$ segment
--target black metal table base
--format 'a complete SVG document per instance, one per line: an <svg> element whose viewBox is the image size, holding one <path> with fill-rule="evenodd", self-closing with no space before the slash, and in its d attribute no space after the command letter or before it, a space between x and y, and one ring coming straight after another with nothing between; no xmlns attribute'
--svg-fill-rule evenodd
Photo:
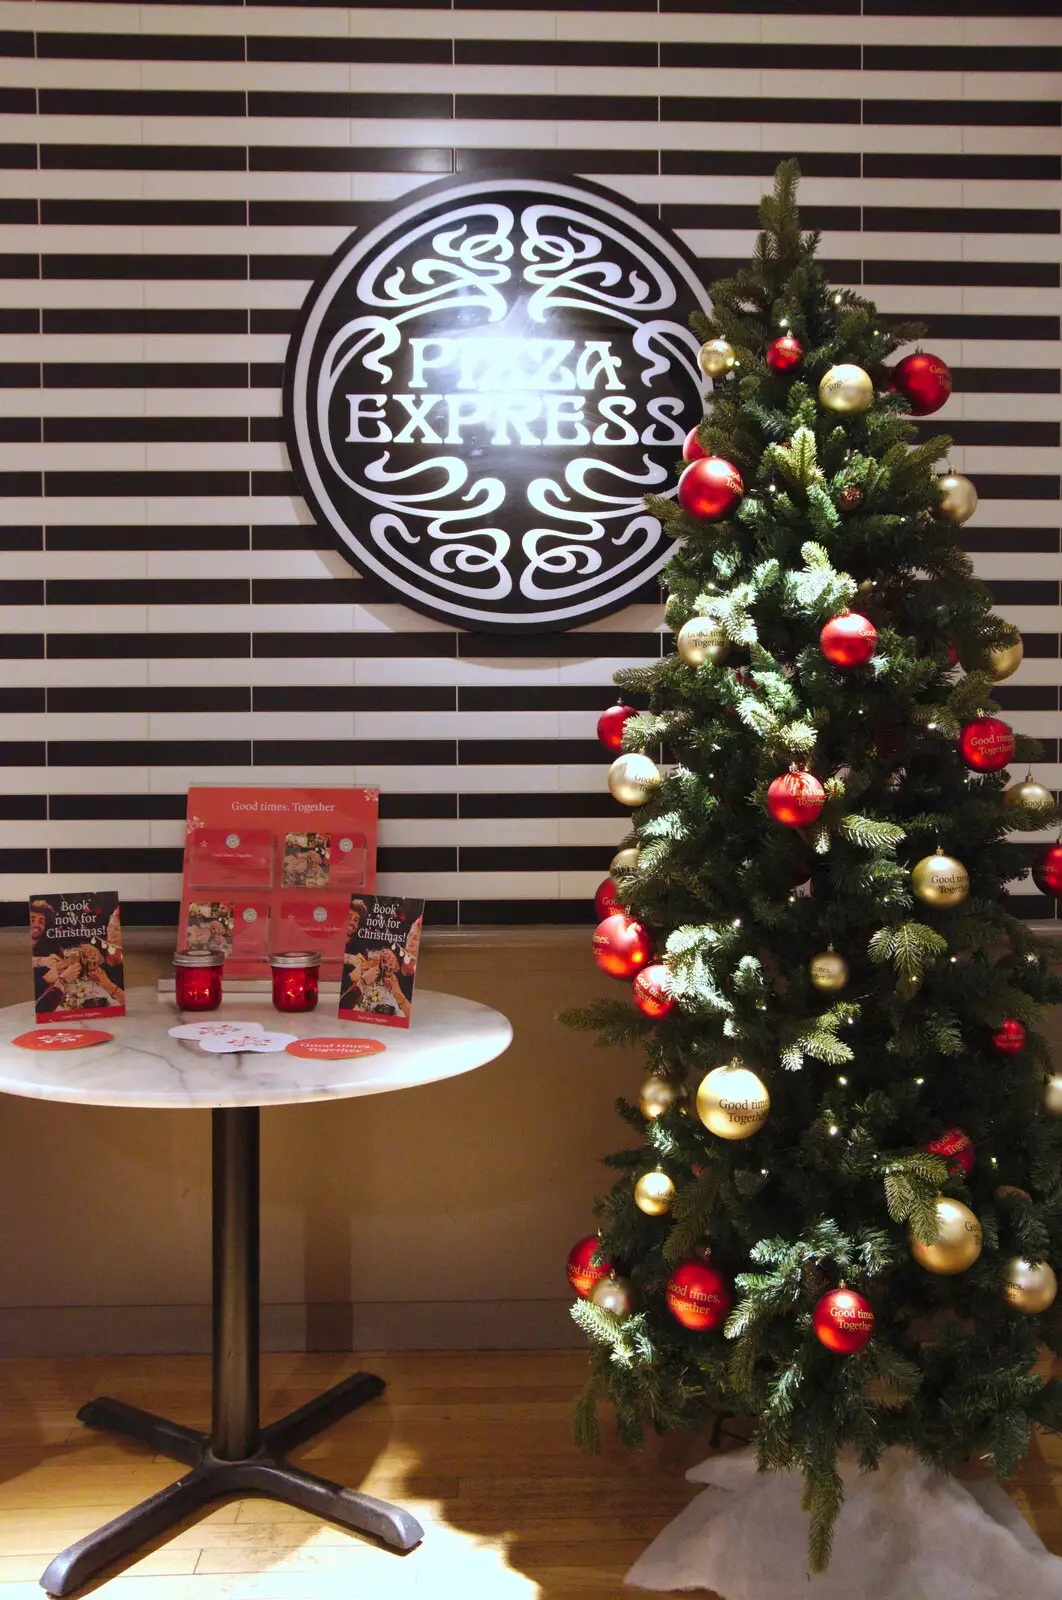
<svg viewBox="0 0 1062 1600"><path fill-rule="evenodd" d="M400 1552L412 1550L424 1536L419 1522L406 1510L300 1470L283 1460L288 1452L384 1392L384 1381L370 1373L356 1373L264 1429L258 1422L258 1111L254 1108L214 1111L213 1153L214 1265L213 1420L210 1436L107 1396L91 1400L77 1414L82 1423L129 1437L191 1468L184 1476L54 1557L39 1582L50 1596L64 1596L217 1500L239 1496L264 1495L372 1537Z"/></svg>

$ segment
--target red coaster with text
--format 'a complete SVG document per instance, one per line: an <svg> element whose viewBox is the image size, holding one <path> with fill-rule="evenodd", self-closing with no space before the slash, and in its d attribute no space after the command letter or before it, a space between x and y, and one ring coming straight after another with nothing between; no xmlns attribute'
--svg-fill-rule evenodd
<svg viewBox="0 0 1062 1600"><path fill-rule="evenodd" d="M301 1057L331 1059L355 1058L373 1055L383 1052L387 1047L382 1041L358 1038L328 1037L298 1039L286 1047L286 1053Z"/></svg>
<svg viewBox="0 0 1062 1600"><path fill-rule="evenodd" d="M81 1030L51 1028L28 1032L14 1038L11 1043L25 1049L39 1051L52 1051L84 1048L111 1040L113 1034L100 1030Z"/></svg>

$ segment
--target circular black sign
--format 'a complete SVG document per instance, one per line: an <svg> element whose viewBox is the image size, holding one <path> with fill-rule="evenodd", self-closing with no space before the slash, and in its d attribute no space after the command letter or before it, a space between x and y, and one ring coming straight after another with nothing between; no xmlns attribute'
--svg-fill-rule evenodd
<svg viewBox="0 0 1062 1600"><path fill-rule="evenodd" d="M671 544L641 503L648 492L674 494L674 468L685 434L702 416L704 388L688 314L709 304L690 256L656 221L597 186L580 182L511 178L447 179L414 192L344 244L308 298L289 348L285 380L285 412L290 455L309 504L355 566L412 608L472 630L550 630L584 623L624 604L667 561Z"/></svg>

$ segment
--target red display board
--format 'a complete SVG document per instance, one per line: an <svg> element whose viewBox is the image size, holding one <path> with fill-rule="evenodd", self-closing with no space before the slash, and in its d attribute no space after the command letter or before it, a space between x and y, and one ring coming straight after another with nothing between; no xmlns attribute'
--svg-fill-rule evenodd
<svg viewBox="0 0 1062 1600"><path fill-rule="evenodd" d="M227 976L266 977L270 952L317 949L324 955L323 976L338 977L345 947L351 893L375 889L379 790L362 788L205 786L189 788L179 938L179 948L223 951Z"/></svg>

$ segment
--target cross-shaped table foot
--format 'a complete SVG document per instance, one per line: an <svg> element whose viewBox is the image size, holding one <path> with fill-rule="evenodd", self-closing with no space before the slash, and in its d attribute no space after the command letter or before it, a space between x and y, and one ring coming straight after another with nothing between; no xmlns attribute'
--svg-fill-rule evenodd
<svg viewBox="0 0 1062 1600"><path fill-rule="evenodd" d="M404 1509L307 1473L283 1460L287 1452L384 1392L384 1381L370 1373L356 1373L263 1429L258 1422L258 1111L243 1109L214 1111L214 1355L213 1422L210 1436L107 1396L90 1400L77 1415L82 1423L129 1437L191 1468L184 1476L57 1555L39 1581L49 1596L64 1596L217 1500L250 1495L269 1497L370 1536L399 1552L411 1551L424 1537L420 1523Z"/></svg>

